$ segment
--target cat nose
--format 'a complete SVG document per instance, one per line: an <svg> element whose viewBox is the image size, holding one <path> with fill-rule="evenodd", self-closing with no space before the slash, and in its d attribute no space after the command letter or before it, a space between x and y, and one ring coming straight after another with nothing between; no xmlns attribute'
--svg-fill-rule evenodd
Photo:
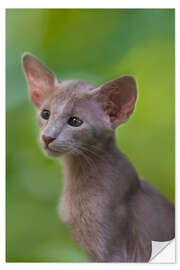
<svg viewBox="0 0 180 270"><path fill-rule="evenodd" d="M54 138L49 136L43 135L42 138L44 141L46 145L47 146L49 146L47 145L56 139Z"/></svg>

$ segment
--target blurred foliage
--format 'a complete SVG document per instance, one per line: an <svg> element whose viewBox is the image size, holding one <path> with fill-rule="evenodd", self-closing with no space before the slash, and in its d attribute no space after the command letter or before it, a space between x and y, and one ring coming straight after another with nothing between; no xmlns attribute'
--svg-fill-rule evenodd
<svg viewBox="0 0 180 270"><path fill-rule="evenodd" d="M62 79L83 79L98 84L125 74L135 75L138 83L139 95L135 113L127 123L119 127L116 134L119 146L123 152L127 154L141 176L160 190L165 196L174 201L174 84L174 9L85 9L7 9L6 14L6 51L7 121L7 244L7 262L78 262L89 261L86 255L71 238L69 231L59 218L57 208L62 185L62 174L59 160L52 160L44 156L37 142L38 131L35 110L28 100L27 88L21 66L21 54L27 51L36 55L45 63Z"/></svg>

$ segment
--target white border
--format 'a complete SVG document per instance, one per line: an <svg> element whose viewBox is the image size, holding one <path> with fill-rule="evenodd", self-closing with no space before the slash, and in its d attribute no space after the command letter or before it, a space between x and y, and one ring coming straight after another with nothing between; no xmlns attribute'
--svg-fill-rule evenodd
<svg viewBox="0 0 180 270"><path fill-rule="evenodd" d="M166 0L161 1L159 0L144 1L140 0L132 1L134 0L119 1L115 0L107 1L100 1L94 0L88 1L78 0L74 1L72 0L60 1L56 0L52 1L46 1L46 2L42 0L37 1L37 0L26 1L20 0L16 1L10 0L6 0L5 3L1 4L2 8L102 8L154 8L175 8L178 4L178 0L174 0L170 1Z"/></svg>
<svg viewBox="0 0 180 270"><path fill-rule="evenodd" d="M51 267L59 269L60 268L83 268L96 267L104 269L105 268L117 268L121 267L125 269L144 267L161 267L165 268L171 266L168 264L140 264L136 263L130 264L126 263L126 264L111 263L105 264L97 263L99 264L91 263L87 264L81 263L54 263L50 266L49 263L13 263L9 264L5 263L5 135L4 137L5 131L5 8L176 8L176 29L180 29L179 20L180 16L178 6L178 1L160 1L156 0L146 1L118 1L112 0L107 2L94 0L88 1L55 1L40 1L35 0L27 1L12 1L6 0L6 2L0 4L0 54L1 63L0 82L1 86L0 108L1 111L0 116L0 131L1 136L0 143L0 199L0 248L0 264L1 269L8 268L18 269L25 268L29 269L33 268L38 270L42 268L45 269ZM179 98L180 96L179 91L176 91L176 138L180 138L179 126L180 106L178 106ZM176 142L176 206L177 208L178 198L177 194L179 177L178 161L178 151L180 144L178 139ZM176 48L180 48L178 38L176 34ZM178 211L176 211L176 226L178 223L179 218ZM179 242L179 238L176 229L176 242ZM172 267L178 267L178 263L177 264L171 264ZM178 52L176 49L176 59L178 59ZM178 89L178 84L176 80L176 89ZM176 256L176 261L178 262L178 258ZM178 248L177 243L175 248ZM176 65L176 71L177 69L177 63Z"/></svg>

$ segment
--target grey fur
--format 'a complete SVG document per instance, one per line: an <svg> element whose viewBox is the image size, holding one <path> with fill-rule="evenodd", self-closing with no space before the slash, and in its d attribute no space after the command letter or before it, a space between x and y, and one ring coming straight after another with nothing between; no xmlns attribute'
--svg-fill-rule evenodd
<svg viewBox="0 0 180 270"><path fill-rule="evenodd" d="M98 87L82 81L68 81L58 82L54 75L43 66L34 56L25 54L23 58L23 63L32 101L38 108L38 116L40 127L40 142L48 155L61 157L64 170L64 186L61 198L60 209L61 217L69 227L75 239L87 252L92 261L97 262L148 262L151 256L151 241L167 241L174 238L174 207L165 197L147 183L141 180L133 166L128 160L118 149L115 143L114 128L127 120L134 109L137 92L135 80L129 76L122 77ZM67 122L69 118L75 115L84 121L83 125L77 128L69 126ZM42 119L40 114L43 109L50 109L51 115L49 121ZM49 144L48 149L42 139L42 134L56 139Z"/></svg>

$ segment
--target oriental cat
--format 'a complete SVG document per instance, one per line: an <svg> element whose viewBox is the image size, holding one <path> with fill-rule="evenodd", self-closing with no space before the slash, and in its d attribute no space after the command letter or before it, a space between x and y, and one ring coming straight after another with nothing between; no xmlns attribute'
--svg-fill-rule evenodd
<svg viewBox="0 0 180 270"><path fill-rule="evenodd" d="M139 177L135 169L128 159L117 148L115 140L115 129L121 124L127 121L134 110L137 96L137 87L135 79L131 76L123 76L99 86L82 81L71 80L59 81L54 74L43 65L37 58L30 54L24 54L22 60L23 66L29 89L29 95L38 112L38 120L40 128L40 143L47 155L61 158L64 175L64 184L60 206L60 216L70 229L75 240L87 253L92 262L148 262L151 256L152 246L152 241L167 241L173 239L175 229L174 206L158 191Z"/></svg>

